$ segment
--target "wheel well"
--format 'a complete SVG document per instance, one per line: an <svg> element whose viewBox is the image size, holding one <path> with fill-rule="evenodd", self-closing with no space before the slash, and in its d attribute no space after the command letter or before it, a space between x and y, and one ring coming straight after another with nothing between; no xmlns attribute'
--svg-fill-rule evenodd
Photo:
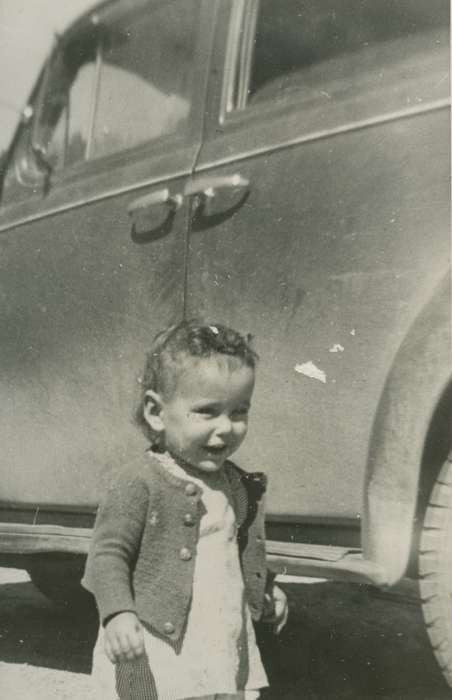
<svg viewBox="0 0 452 700"><path fill-rule="evenodd" d="M450 451L452 446L452 380L443 393L432 415L425 441L421 463L421 470L419 478L417 503L412 538L410 560L407 573L411 576L417 575L417 555L424 516L436 478Z"/></svg>

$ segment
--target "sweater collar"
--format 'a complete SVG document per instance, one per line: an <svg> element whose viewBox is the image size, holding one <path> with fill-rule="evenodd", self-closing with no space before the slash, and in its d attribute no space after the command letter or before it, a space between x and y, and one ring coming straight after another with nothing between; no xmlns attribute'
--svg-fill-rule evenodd
<svg viewBox="0 0 452 700"><path fill-rule="evenodd" d="M178 475L165 466L165 462L177 464L170 454L151 447L145 451L150 462L168 482L176 486L183 487L190 483L190 477L203 481L199 471L187 464L182 467L186 477ZM232 462L226 461L224 465L225 475L234 491L235 480L237 480L257 490L261 494L266 491L267 483L267 478L265 474L261 472L246 472L238 467ZM201 493L202 495L202 487L199 487Z"/></svg>

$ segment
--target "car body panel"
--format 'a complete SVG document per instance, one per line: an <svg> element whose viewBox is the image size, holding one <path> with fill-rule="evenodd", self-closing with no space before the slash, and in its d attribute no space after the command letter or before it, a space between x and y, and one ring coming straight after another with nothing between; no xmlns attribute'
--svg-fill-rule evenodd
<svg viewBox="0 0 452 700"><path fill-rule="evenodd" d="M0 215L0 319L1 355L0 390L2 395L0 424L2 489L1 502L46 508L95 507L110 469L122 464L131 450L145 449L146 443L133 423L133 412L139 389L139 375L150 340L159 328L183 316L187 233L190 202L181 195L192 170L201 141L204 96L211 38L212 5L198 29L196 67L197 80L188 130L180 135L124 153L77 165L53 176L48 193L39 191L4 207ZM180 195L180 205L174 212L162 207L144 212L144 236L135 230L127 209L143 197L166 189L173 195Z"/></svg>
<svg viewBox="0 0 452 700"><path fill-rule="evenodd" d="M270 475L268 507L272 519L361 518L366 468L375 415L393 360L411 326L447 270L450 261L449 210L448 89L441 80L447 65L447 50L438 59L419 54L420 81L404 81L404 56L386 74L385 85L366 84L343 89L336 100L292 98L289 105L266 104L224 116L220 130L213 115L194 173L206 180L236 175L250 182L249 196L238 211L209 228L192 226L187 291L187 313L222 320L256 336L256 347L261 356L249 435L238 457L248 469L257 465ZM211 86L209 113L221 117L223 88ZM222 193L218 191L216 210L222 211ZM217 40L218 51L228 52ZM415 93L425 99L414 103Z"/></svg>

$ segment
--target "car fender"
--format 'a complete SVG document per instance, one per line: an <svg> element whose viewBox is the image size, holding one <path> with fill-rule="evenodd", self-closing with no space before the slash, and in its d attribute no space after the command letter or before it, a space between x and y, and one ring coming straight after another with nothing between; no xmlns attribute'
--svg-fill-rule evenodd
<svg viewBox="0 0 452 700"><path fill-rule="evenodd" d="M448 273L411 325L394 358L381 395L371 436L365 484L362 541L364 558L383 568L388 585L392 585L404 575L410 558L410 550L424 446L435 409L451 379L451 303L450 278Z"/></svg>

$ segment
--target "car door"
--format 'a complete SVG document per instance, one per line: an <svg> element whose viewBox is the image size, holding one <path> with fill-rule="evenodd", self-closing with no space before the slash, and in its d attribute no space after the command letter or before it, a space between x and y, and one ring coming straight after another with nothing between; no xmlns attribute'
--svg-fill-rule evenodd
<svg viewBox="0 0 452 700"><path fill-rule="evenodd" d="M216 37L216 72L224 78L212 86L209 109L211 117L190 190L197 194L199 210L190 235L187 295L187 313L225 322L253 335L261 358L249 434L238 459L250 469L262 468L270 474L269 512L281 519L359 527L366 463L377 406L392 360L410 324L446 269L449 261L448 189L448 4L439 0L427 5L417 0L389 5L368 1L307 3L300 0L248 2L224 3L221 25L230 29L227 37Z"/></svg>
<svg viewBox="0 0 452 700"><path fill-rule="evenodd" d="M1 501L34 514L39 505L39 523L45 510L96 504L103 476L143 446L132 419L144 354L156 330L183 316L188 201L182 194L199 149L214 3L198 0L112 2L87 14L58 40L31 98L7 159L0 214L0 441Z"/></svg>

